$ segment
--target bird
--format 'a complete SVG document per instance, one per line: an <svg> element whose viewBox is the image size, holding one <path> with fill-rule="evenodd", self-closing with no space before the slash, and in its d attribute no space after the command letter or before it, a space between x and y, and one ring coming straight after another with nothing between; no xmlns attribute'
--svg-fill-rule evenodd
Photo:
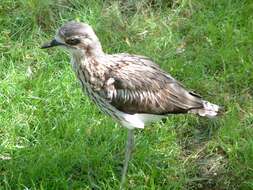
<svg viewBox="0 0 253 190"><path fill-rule="evenodd" d="M195 114L199 116L211 118L218 116L221 112L221 106L209 102L205 100L199 95L194 92L187 89L169 74L160 68L160 66L145 56L126 53L108 54L103 51L102 46L96 34L93 29L89 24L75 21L69 21L61 26L57 31L55 37L50 41L41 46L43 49L57 46L62 47L70 53L72 67L77 78L80 82L82 89L87 95L100 109L104 113L112 117L115 121L128 130L125 152L124 164L123 165L120 184L122 188L125 184L129 161L131 157L134 146L134 129L142 129L146 126L167 117L172 114Z"/></svg>

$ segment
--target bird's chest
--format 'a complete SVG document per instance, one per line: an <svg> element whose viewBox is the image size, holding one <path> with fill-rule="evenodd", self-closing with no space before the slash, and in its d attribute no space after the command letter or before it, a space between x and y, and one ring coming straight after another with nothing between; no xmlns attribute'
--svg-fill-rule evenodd
<svg viewBox="0 0 253 190"><path fill-rule="evenodd" d="M73 57L71 62L72 62L73 69L82 86L84 89L88 89L90 91L99 91L103 86L103 74L94 64L94 60L88 59L82 59L75 57Z"/></svg>
<svg viewBox="0 0 253 190"><path fill-rule="evenodd" d="M79 60L75 58L72 59L72 64L74 72L75 72L77 77L80 82L83 89L87 94L100 109L106 114L110 115L118 120L119 116L117 114L117 110L112 106L110 104L108 100L102 96L101 97L101 93L105 83L105 79L104 75L102 71L98 72L100 68L93 68L90 66L91 62L83 62L87 60ZM92 63L95 64L97 63Z"/></svg>
<svg viewBox="0 0 253 190"><path fill-rule="evenodd" d="M74 58L73 57L72 62L73 69L83 89L86 93L93 101L96 104L100 107L106 104L106 100L102 97L100 95L101 89L102 89L104 85L104 81L103 74L101 71L99 73L99 68L95 68L94 65L95 63L92 62L92 60L80 60L76 58Z"/></svg>

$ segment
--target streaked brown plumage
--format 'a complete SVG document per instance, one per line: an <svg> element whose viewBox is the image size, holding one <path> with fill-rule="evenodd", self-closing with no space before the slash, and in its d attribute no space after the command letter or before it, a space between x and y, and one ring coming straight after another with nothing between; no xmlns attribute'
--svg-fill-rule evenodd
<svg viewBox="0 0 253 190"><path fill-rule="evenodd" d="M220 109L217 105L205 101L198 95L185 89L185 87L164 71L157 65L148 58L140 55L132 55L124 53L119 54L109 55L103 52L100 42L93 30L89 25L83 23L73 22L69 22L62 26L58 31L54 40L49 43L44 45L43 48L46 48L58 45L65 47L72 54L72 62L75 73L81 84L83 89L87 92L88 96L106 113L110 115L117 121L124 126L130 129L129 133L128 144L122 178L122 183L124 182L128 161L130 157L130 152L133 142L133 133L131 129L138 128L143 128L145 124L158 120L171 114L186 113L194 113L202 116L213 117L217 115Z"/></svg>

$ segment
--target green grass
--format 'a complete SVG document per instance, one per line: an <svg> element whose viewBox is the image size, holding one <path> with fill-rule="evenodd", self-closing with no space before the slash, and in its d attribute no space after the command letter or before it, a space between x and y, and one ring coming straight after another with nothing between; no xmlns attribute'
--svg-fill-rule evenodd
<svg viewBox="0 0 253 190"><path fill-rule="evenodd" d="M172 116L164 123L157 123L142 130L136 131L136 146L128 174L128 189L211 189L244 190L253 189L253 53L253 2L249 0L211 0L201 1L193 0L165 1L161 0L153 1L144 0L138 1L103 1L59 0L55 1L21 0L2 0L0 7L0 165L0 189L38 189L42 190L53 189L119 189L120 170L124 156L124 145L127 131L118 126L109 118L103 115L82 93L69 64L69 57L57 48L46 51L39 48L42 43L53 37L55 30L65 22L71 20L79 20L91 24L97 32L105 51L109 53L126 52L147 55L160 64L162 68L181 81L189 88L194 90L210 101L225 106L226 112L221 118L214 120L182 115Z"/></svg>

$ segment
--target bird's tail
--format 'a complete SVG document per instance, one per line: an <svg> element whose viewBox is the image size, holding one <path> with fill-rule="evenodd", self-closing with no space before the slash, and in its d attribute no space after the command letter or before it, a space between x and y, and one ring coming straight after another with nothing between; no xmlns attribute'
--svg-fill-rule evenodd
<svg viewBox="0 0 253 190"><path fill-rule="evenodd" d="M194 113L204 117L207 117L212 118L221 114L223 109L219 106L215 104L209 103L211 102L205 101L203 99L203 108L193 109L189 110L190 113Z"/></svg>

